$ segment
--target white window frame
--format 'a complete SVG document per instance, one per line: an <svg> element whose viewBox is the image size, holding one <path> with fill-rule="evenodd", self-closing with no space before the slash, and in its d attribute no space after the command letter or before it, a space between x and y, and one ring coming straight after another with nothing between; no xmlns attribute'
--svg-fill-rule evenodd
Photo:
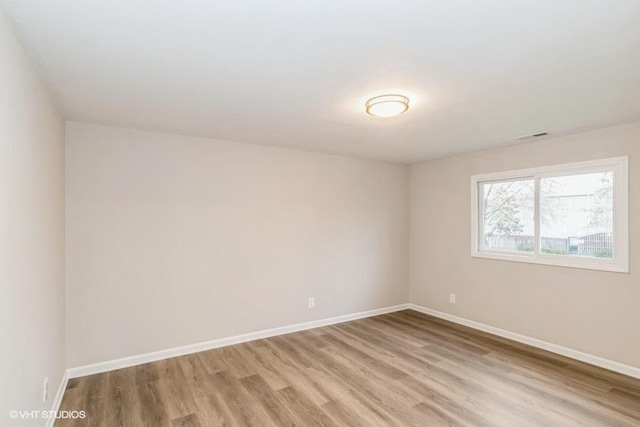
<svg viewBox="0 0 640 427"><path fill-rule="evenodd" d="M628 156L542 167L475 175L471 175L471 257L576 268L609 271L614 272L629 273L628 176ZM540 179L544 178L602 172L614 172L613 191L613 244L614 254L612 259L608 259L550 254L540 253L539 194ZM481 183L494 181L524 179L534 179L535 197L534 222L535 236L535 248L533 253L494 250L490 251L480 250L480 232L482 225L480 224L481 200L479 189Z"/></svg>

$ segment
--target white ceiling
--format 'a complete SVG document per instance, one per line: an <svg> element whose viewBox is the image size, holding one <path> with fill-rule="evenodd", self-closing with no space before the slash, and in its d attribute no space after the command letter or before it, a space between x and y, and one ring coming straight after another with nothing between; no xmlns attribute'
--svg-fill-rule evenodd
<svg viewBox="0 0 640 427"><path fill-rule="evenodd" d="M539 131L561 134L640 119L640 0L271 0L1 0L31 53L56 95L67 119L157 130L222 139L408 162L513 143L514 137ZM410 112L392 119L373 118L364 114L365 99L388 91L399 92L412 98Z"/></svg>

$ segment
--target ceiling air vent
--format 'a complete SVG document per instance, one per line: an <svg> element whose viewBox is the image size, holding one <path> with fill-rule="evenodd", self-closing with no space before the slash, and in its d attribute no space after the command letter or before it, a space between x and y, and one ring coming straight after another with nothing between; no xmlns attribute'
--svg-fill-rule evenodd
<svg viewBox="0 0 640 427"><path fill-rule="evenodd" d="M520 136L515 138L515 140L520 141L524 141L540 137L547 136L548 134L548 132L538 132L540 133L536 133L527 135Z"/></svg>

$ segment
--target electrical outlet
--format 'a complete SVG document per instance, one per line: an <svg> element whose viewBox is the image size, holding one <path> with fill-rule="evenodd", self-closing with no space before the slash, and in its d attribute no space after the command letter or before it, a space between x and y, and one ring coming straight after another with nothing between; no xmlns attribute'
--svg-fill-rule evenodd
<svg viewBox="0 0 640 427"><path fill-rule="evenodd" d="M49 378L47 377L45 377L43 385L43 403L46 403L48 399L49 389Z"/></svg>
<svg viewBox="0 0 640 427"><path fill-rule="evenodd" d="M456 294L454 293L450 293L449 296L449 303L454 304L456 304Z"/></svg>
<svg viewBox="0 0 640 427"><path fill-rule="evenodd" d="M309 297L308 300L308 308L315 308L315 298L313 297Z"/></svg>

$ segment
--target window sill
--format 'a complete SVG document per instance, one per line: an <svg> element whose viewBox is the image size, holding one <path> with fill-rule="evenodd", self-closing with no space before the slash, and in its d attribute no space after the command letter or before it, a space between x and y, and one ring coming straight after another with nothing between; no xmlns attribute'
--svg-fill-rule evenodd
<svg viewBox="0 0 640 427"><path fill-rule="evenodd" d="M496 252L472 251L471 256L475 258L481 258L506 261L545 265L572 268L594 270L623 273L629 273L628 263L620 262L620 260L604 260L595 258L583 257L568 258L561 255L550 255L518 254L511 252Z"/></svg>

